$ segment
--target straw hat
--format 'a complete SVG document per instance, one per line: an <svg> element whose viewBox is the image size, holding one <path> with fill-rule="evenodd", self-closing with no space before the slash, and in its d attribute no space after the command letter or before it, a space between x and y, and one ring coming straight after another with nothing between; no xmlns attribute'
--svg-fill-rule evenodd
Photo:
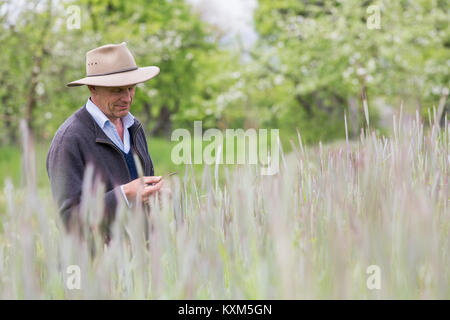
<svg viewBox="0 0 450 320"><path fill-rule="evenodd" d="M138 68L132 55L125 42L120 44L110 44L88 51L86 55L86 77L66 84L70 87L83 85L104 86L113 87L122 86L126 86L144 82L156 76L161 70L155 66L150 66Z"/></svg>

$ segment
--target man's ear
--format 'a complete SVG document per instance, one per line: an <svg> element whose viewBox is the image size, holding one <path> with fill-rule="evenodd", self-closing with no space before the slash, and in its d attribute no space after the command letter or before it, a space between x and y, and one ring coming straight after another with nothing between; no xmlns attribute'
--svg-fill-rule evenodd
<svg viewBox="0 0 450 320"><path fill-rule="evenodd" d="M95 87L95 86L88 85L88 88L92 95L94 93L96 88Z"/></svg>

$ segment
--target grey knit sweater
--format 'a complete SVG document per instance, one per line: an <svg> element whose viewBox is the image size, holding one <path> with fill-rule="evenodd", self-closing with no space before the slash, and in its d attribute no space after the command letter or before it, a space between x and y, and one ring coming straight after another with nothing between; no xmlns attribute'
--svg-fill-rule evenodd
<svg viewBox="0 0 450 320"><path fill-rule="evenodd" d="M125 184L131 181L130 175L125 158L119 148L115 146L95 121L84 106L77 111L64 122L56 132L48 152L46 164L47 171L50 181L53 196L58 205L61 216L66 226L70 225L78 213L81 197L84 172L88 164L92 164L94 169L94 178L100 179L106 185L106 192L104 197L105 205L104 217L108 225L113 220L118 201L124 201L119 185ZM134 124L128 129L132 139L132 150L139 158L145 176L154 176L153 164L149 154L145 134L140 122L136 118Z"/></svg>

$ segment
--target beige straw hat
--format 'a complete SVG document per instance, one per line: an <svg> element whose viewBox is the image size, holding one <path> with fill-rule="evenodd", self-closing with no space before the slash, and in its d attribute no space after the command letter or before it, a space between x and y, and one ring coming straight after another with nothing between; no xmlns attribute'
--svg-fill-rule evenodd
<svg viewBox="0 0 450 320"><path fill-rule="evenodd" d="M110 44L88 51L86 55L86 77L66 84L70 87L83 85L104 86L113 87L122 86L126 86L144 82L156 76L161 70L155 66L150 66L138 68L132 55L125 42L120 44Z"/></svg>

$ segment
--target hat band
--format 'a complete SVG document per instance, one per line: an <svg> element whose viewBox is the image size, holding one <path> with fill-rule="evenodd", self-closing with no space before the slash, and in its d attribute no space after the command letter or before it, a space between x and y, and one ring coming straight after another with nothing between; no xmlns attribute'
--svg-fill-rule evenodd
<svg viewBox="0 0 450 320"><path fill-rule="evenodd" d="M101 76L113 74L126 72L136 70L139 68L137 67L132 67L134 68L130 68L117 71L113 72L97 74L86 75L88 76L86 77Z"/></svg>

